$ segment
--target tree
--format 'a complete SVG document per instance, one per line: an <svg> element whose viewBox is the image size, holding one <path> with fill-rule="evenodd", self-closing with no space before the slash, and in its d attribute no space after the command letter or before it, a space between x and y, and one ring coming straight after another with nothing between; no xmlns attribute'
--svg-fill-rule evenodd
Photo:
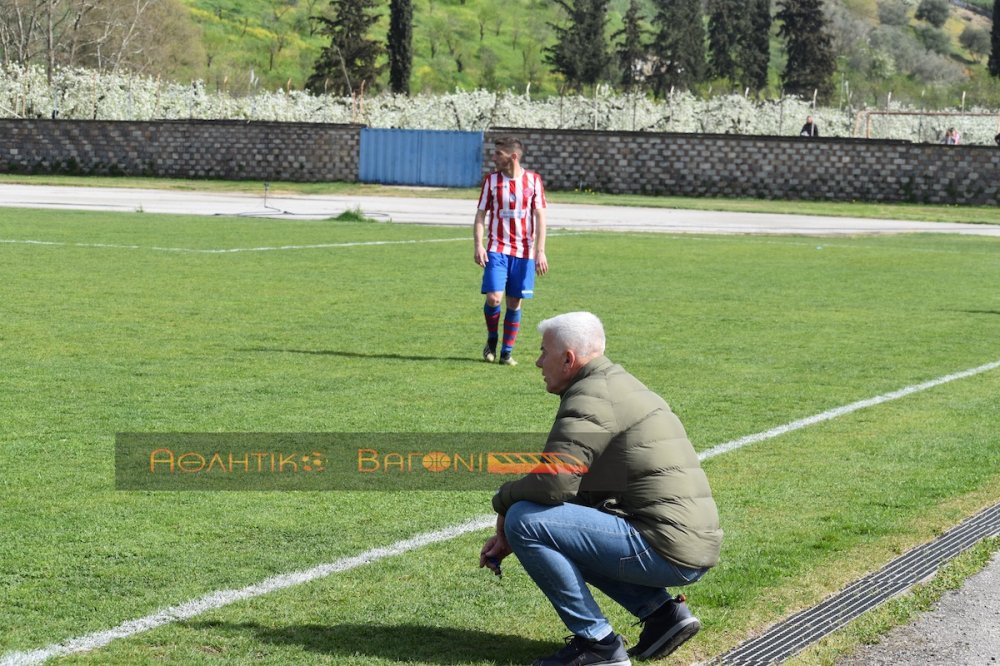
<svg viewBox="0 0 1000 666"><path fill-rule="evenodd" d="M952 50L952 41L949 35L942 30L929 25L925 26L918 26L916 31L919 38L927 50L936 53L943 55L949 55Z"/></svg>
<svg viewBox="0 0 1000 666"><path fill-rule="evenodd" d="M988 62L989 73L994 77L1000 77L1000 0L994 0L993 11L993 19L991 33L991 51Z"/></svg>
<svg viewBox="0 0 1000 666"><path fill-rule="evenodd" d="M499 85L497 77L497 66L499 62L499 58L493 50L486 46L481 46L478 53L478 58L480 66L480 73L479 86L488 90L495 90Z"/></svg>
<svg viewBox="0 0 1000 666"><path fill-rule="evenodd" d="M768 84L768 69L770 58L770 37L772 21L770 10L770 0L750 0L750 7L749 26L738 46L738 60L741 64L739 80L741 85L755 91L762 91Z"/></svg>
<svg viewBox="0 0 1000 666"><path fill-rule="evenodd" d="M880 0L877 5L879 20L882 25L899 26L905 26L909 24L908 7L904 0Z"/></svg>
<svg viewBox="0 0 1000 666"><path fill-rule="evenodd" d="M657 32L650 49L654 63L652 76L654 92L660 97L673 88L687 89L703 80L706 67L705 60L705 37L700 0L655 0L656 12L654 21Z"/></svg>
<svg viewBox="0 0 1000 666"><path fill-rule="evenodd" d="M921 0L915 14L916 19L926 21L937 28L942 28L949 16L950 10L948 0Z"/></svg>
<svg viewBox="0 0 1000 666"><path fill-rule="evenodd" d="M623 28L612 35L612 39L617 41L616 56L621 78L621 83L626 91L630 92L641 83L644 78L641 71L647 52L644 43L644 31L641 24L642 17L638 0L631 0L629 7L623 19Z"/></svg>
<svg viewBox="0 0 1000 666"><path fill-rule="evenodd" d="M382 68L376 65L376 61L383 51L381 45L367 36L371 27L378 19L373 12L380 3L375 0L330 0L333 17L317 16L311 18L321 24L320 33L330 37L330 46L324 48L314 65L314 71L305 84L308 89L316 93L330 92L340 95L360 94L365 88L372 88Z"/></svg>
<svg viewBox="0 0 1000 666"><path fill-rule="evenodd" d="M750 17L747 11L747 4L745 0L709 0L708 42L712 75L733 81L737 80L739 69L740 44L746 40L749 32Z"/></svg>
<svg viewBox="0 0 1000 666"><path fill-rule="evenodd" d="M410 81L412 65L412 57L413 13L411 0L390 0L390 23L387 41L387 46L389 65L389 85L393 93L410 95Z"/></svg>
<svg viewBox="0 0 1000 666"><path fill-rule="evenodd" d="M180 0L37 0L0 0L0 50L4 64L44 64L50 80L56 67L89 67L105 71L164 71L179 73L195 66L202 56L194 25Z"/></svg>
<svg viewBox="0 0 1000 666"><path fill-rule="evenodd" d="M782 82L787 93L807 98L815 93L818 100L827 101L832 97L833 89L832 79L836 66L827 20L823 12L822 0L780 0L777 19L782 22L777 35L785 40L787 63L782 75Z"/></svg>
<svg viewBox="0 0 1000 666"><path fill-rule="evenodd" d="M545 49L545 61L564 77L567 87L578 92L586 85L593 85L606 76L610 62L605 31L607 16L608 0L555 0L568 14L568 26L552 25L556 35L556 44Z"/></svg>
<svg viewBox="0 0 1000 666"><path fill-rule="evenodd" d="M290 13L294 7L285 0L271 0L269 7L270 11L264 14L262 23L271 35L267 41L269 57L267 71L275 70L276 62L281 52L287 45L294 27L292 23Z"/></svg>
<svg viewBox="0 0 1000 666"><path fill-rule="evenodd" d="M767 72L770 55L770 31L771 27L770 0L709 0L709 12L708 35L711 70L714 76L724 78L756 91L763 89L767 83Z"/></svg>
<svg viewBox="0 0 1000 666"><path fill-rule="evenodd" d="M476 29L475 23L471 19L454 16L446 17L447 28L442 31L443 39L449 55L455 65L456 72L460 74L464 73L466 60L474 59L475 52L473 48L473 36Z"/></svg>
<svg viewBox="0 0 1000 666"><path fill-rule="evenodd" d="M129 70L149 75L161 75L176 80L184 80L203 77L206 54L199 28L195 25L187 8L178 0L168 0L153 5L144 16L143 29L137 41L141 46L123 63Z"/></svg>
<svg viewBox="0 0 1000 666"><path fill-rule="evenodd" d="M965 27L959 37L959 41L972 55L977 63L981 60L983 56L989 53L991 45L991 41L990 34L984 29L974 27L970 25Z"/></svg>

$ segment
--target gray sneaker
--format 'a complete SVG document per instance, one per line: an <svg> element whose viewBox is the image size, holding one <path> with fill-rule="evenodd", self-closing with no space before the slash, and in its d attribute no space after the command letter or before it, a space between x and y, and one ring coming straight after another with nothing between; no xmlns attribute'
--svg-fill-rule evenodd
<svg viewBox="0 0 1000 666"><path fill-rule="evenodd" d="M672 653L700 630L700 621L688 610L684 595L680 595L668 601L650 615L640 621L644 625L637 644L629 650L628 654L641 660L661 658Z"/></svg>
<svg viewBox="0 0 1000 666"><path fill-rule="evenodd" d="M511 353L507 353L501 353L499 359L499 363L503 365L512 366L517 366L517 361L512 358Z"/></svg>
<svg viewBox="0 0 1000 666"><path fill-rule="evenodd" d="M552 655L535 661L533 666L631 666L631 662L624 648L624 641L620 635L616 635L614 641L608 645L603 645L596 641L592 641L579 636L571 636L566 639L567 645Z"/></svg>
<svg viewBox="0 0 1000 666"><path fill-rule="evenodd" d="M490 363L494 362L496 359L496 351L495 347L487 343L483 349L482 356L484 361Z"/></svg>

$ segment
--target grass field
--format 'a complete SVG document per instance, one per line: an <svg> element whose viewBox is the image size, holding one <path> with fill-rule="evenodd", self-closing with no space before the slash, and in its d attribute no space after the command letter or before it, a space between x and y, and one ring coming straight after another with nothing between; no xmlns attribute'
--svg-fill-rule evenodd
<svg viewBox="0 0 1000 666"><path fill-rule="evenodd" d="M102 630L202 595L325 563L489 514L490 492L116 492L113 449L115 432L536 432L548 430L556 405L533 366L539 319L574 309L591 309L605 320L609 355L670 401L699 451L853 402L1000 360L1000 240L936 235L829 239L602 234L552 235L548 250L552 269L526 307L516 369L482 364L481 298L467 230L334 221L317 222L0 209L0 277L5 318L0 330L0 658ZM706 460L726 535L721 565L686 592L705 629L669 663L706 659L955 524L1000 497L1000 370L989 371ZM513 560L501 582L476 567L485 529L225 607L64 659L71 663L155 663L516 664L556 649L566 629ZM381 244L263 252L211 253L204 250L377 241ZM607 603L615 627L635 640L631 619Z"/></svg>

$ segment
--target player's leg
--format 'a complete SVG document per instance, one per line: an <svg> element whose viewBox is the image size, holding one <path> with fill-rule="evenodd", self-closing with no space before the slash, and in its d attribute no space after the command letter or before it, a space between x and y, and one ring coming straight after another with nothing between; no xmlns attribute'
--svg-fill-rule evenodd
<svg viewBox="0 0 1000 666"><path fill-rule="evenodd" d="M522 313L522 300L533 297L534 276L535 278L534 260L509 257L508 261L509 265L507 285L507 307L504 319L504 330L503 341L500 353L500 362L509 365L517 365L512 358L512 353L519 331Z"/></svg>
<svg viewBox="0 0 1000 666"><path fill-rule="evenodd" d="M484 269L481 291L485 296L483 309L487 333L487 341L483 351L483 359L488 362L496 360L499 324L502 302L507 280L507 264L505 255L489 252L487 265Z"/></svg>
<svg viewBox="0 0 1000 666"><path fill-rule="evenodd" d="M483 359L487 362L493 362L496 358L498 339L499 322L501 311L502 292L488 292L483 306L483 310L486 324L487 334L487 341L483 351Z"/></svg>
<svg viewBox="0 0 1000 666"><path fill-rule="evenodd" d="M500 363L507 365L516 365L516 361L512 358L512 351L519 331L521 319L521 305L522 299L516 297L508 296L506 300L506 311L504 316L503 333L503 339L500 354Z"/></svg>

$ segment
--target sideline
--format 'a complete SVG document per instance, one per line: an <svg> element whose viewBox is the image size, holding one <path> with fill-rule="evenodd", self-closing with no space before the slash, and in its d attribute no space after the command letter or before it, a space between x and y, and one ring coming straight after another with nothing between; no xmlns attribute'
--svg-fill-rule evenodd
<svg viewBox="0 0 1000 666"><path fill-rule="evenodd" d="M445 541L492 526L495 519L491 513L442 530L424 533L388 546L369 550L357 555L296 572L275 576L243 588L216 591L182 604L165 608L138 619L127 621L111 629L73 638L32 651L9 653L0 657L0 666L28 666L42 663L51 658L102 648L118 638L125 638L241 601L316 580L436 543ZM830 420L858 410L894 400L950 382L984 373L1000 367L999 360L837 408L781 426L718 445L699 454L699 460L705 460L815 424Z"/></svg>
<svg viewBox="0 0 1000 666"><path fill-rule="evenodd" d="M980 374L1000 367L1000 361L996 361L978 367L944 376L939 378L829 410L825 412L759 433L751 435L719 445L699 454L699 460L704 460L745 446L757 442L769 439L812 425L826 421L869 407L893 400L956 380Z"/></svg>
<svg viewBox="0 0 1000 666"><path fill-rule="evenodd" d="M260 252L375 246L454 242L467 242L471 240L471 235L454 238L390 240L386 241L362 241L316 244L249 247L243 248L202 249L196 248L171 247L94 243L85 243L61 241L49 241L30 239L0 239L0 244L12 244L42 246L113 249L141 250L180 253L207 254L227 254L247 252ZM557 236L561 237L582 235L580 232L548 233L549 237Z"/></svg>
<svg viewBox="0 0 1000 666"><path fill-rule="evenodd" d="M429 243L464 241L470 241L469 237L454 238L410 240L353 242L301 245L267 246L247 248L207 249L168 247L106 244L98 243L81 243L33 240L0 239L0 244L17 244L47 246L62 246L67 247L120 249L143 250L182 253L219 254L246 252L255 252L334 248L347 247Z"/></svg>

